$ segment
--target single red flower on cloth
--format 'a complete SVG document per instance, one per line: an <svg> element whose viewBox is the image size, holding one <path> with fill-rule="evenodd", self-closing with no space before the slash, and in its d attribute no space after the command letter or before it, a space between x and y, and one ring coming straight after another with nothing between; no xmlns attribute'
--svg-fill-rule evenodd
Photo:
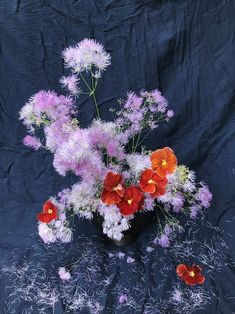
<svg viewBox="0 0 235 314"><path fill-rule="evenodd" d="M166 147L162 149L159 149L153 152L150 157L152 165L152 169L156 171L159 176L166 176L166 175L174 172L176 168L177 164L177 159L173 151L173 150L168 147Z"/></svg>
<svg viewBox="0 0 235 314"><path fill-rule="evenodd" d="M50 223L53 219L57 219L57 208L52 202L48 200L48 201L44 203L43 208L43 212L38 214L37 217L38 221L45 223Z"/></svg>
<svg viewBox="0 0 235 314"><path fill-rule="evenodd" d="M103 184L103 190L101 195L101 199L105 204L110 205L116 204L120 202L124 194L125 190L122 183L123 179L122 175L121 175L117 173L108 172L106 176L105 177Z"/></svg>
<svg viewBox="0 0 235 314"><path fill-rule="evenodd" d="M179 278L183 280L187 285L193 286L199 284L203 284L205 280L205 277L201 274L202 270L199 266L195 265L190 266L183 264L179 264L176 269L176 272Z"/></svg>
<svg viewBox="0 0 235 314"><path fill-rule="evenodd" d="M157 174L156 172L151 169L146 169L146 170L142 172L139 183L141 190L147 193L150 193L153 198L158 197L165 194L166 188L168 181L166 177L162 177Z"/></svg>
<svg viewBox="0 0 235 314"><path fill-rule="evenodd" d="M144 201L144 193L135 186L129 186L131 187L127 188L120 203L117 204L117 206L120 210L120 212L124 215L130 215L141 209L143 205Z"/></svg>

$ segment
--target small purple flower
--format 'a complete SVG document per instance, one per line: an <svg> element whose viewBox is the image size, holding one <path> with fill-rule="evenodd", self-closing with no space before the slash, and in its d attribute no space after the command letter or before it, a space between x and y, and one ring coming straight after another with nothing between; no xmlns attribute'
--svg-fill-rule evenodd
<svg viewBox="0 0 235 314"><path fill-rule="evenodd" d="M110 258L114 257L114 254L112 253L107 254L109 255L109 259Z"/></svg>
<svg viewBox="0 0 235 314"><path fill-rule="evenodd" d="M156 121L149 121L149 126L151 130L153 130L157 128L158 127L158 123L157 125Z"/></svg>
<svg viewBox="0 0 235 314"><path fill-rule="evenodd" d="M35 102L34 109L35 113L39 115L41 113L46 111L55 109L60 103L60 99L54 91L46 91L42 90L40 91L34 95L34 104Z"/></svg>
<svg viewBox="0 0 235 314"><path fill-rule="evenodd" d="M26 146L30 147L36 150L38 150L41 146L42 148L42 144L41 142L39 138L38 140L38 138L34 136L26 135L23 140L23 144Z"/></svg>
<svg viewBox="0 0 235 314"><path fill-rule="evenodd" d="M199 210L200 210L199 206L195 205L193 205L192 207L191 205L190 212L190 218L195 219Z"/></svg>
<svg viewBox="0 0 235 314"><path fill-rule="evenodd" d="M171 203L173 207L173 211L177 213L182 209L184 202L185 201L184 196L181 192L177 192L173 198L172 199Z"/></svg>
<svg viewBox="0 0 235 314"><path fill-rule="evenodd" d="M168 236L172 233L172 229L167 223L164 228L164 234Z"/></svg>
<svg viewBox="0 0 235 314"><path fill-rule="evenodd" d="M135 262L135 259L131 257L127 257L127 263L131 263Z"/></svg>
<svg viewBox="0 0 235 314"><path fill-rule="evenodd" d="M60 83L61 83L63 87L67 88L70 93L74 95L78 95L76 94L81 93L81 91L78 87L78 84L79 80L76 75L73 74L69 76L64 76L60 79Z"/></svg>
<svg viewBox="0 0 235 314"><path fill-rule="evenodd" d="M117 254L118 258L123 259L125 257L125 253L120 252Z"/></svg>
<svg viewBox="0 0 235 314"><path fill-rule="evenodd" d="M156 245L158 244L158 237L157 237L153 240L153 244Z"/></svg>
<svg viewBox="0 0 235 314"><path fill-rule="evenodd" d="M120 304L122 304L126 303L128 299L126 295L124 294L123 294L119 296L118 300Z"/></svg>
<svg viewBox="0 0 235 314"><path fill-rule="evenodd" d="M146 251L150 253L151 252L155 249L151 247L147 247L146 250Z"/></svg>
<svg viewBox="0 0 235 314"><path fill-rule="evenodd" d="M60 279L63 281L67 281L71 279L71 274L64 268L66 267L60 267L59 270L58 274L59 274Z"/></svg>
<svg viewBox="0 0 235 314"><path fill-rule="evenodd" d="M150 112L154 113L157 112L157 108L156 104L152 103L154 104L149 105L149 108Z"/></svg>
<svg viewBox="0 0 235 314"><path fill-rule="evenodd" d="M166 248L170 246L170 241L168 236L164 234L162 234L158 240L158 242L160 245L161 246L164 248Z"/></svg>
<svg viewBox="0 0 235 314"><path fill-rule="evenodd" d="M57 233L56 232L56 237L62 241L63 243L67 243L71 242L72 238L72 230L62 225L60 226L62 227L59 227ZM60 223L62 224L62 222Z"/></svg>
<svg viewBox="0 0 235 314"><path fill-rule="evenodd" d="M68 197L70 191L69 189L66 189L62 190L62 191L58 193L58 196L60 200L60 203L64 205L64 207L67 203Z"/></svg>
<svg viewBox="0 0 235 314"><path fill-rule="evenodd" d="M167 115L167 119L168 117L169 119L173 117L174 115L174 111L172 110L168 110L166 114Z"/></svg>
<svg viewBox="0 0 235 314"><path fill-rule="evenodd" d="M203 207L208 208L210 206L211 198L212 200L212 195L207 186L203 184L202 185L201 189L200 187L197 194L196 195L196 199L200 202Z"/></svg>
<svg viewBox="0 0 235 314"><path fill-rule="evenodd" d="M179 289L175 289L172 294L172 299L177 302L181 302L182 300L182 293Z"/></svg>
<svg viewBox="0 0 235 314"><path fill-rule="evenodd" d="M127 114L127 117L130 122L136 124L143 119L143 113L140 111L134 111L132 112Z"/></svg>
<svg viewBox="0 0 235 314"><path fill-rule="evenodd" d="M60 220L60 221L65 222L66 220L66 215L67 214L64 213L60 214L60 218L59 216Z"/></svg>
<svg viewBox="0 0 235 314"><path fill-rule="evenodd" d="M144 208L149 211L153 211L155 206L155 202L153 198L151 196L147 195L146 196L144 202Z"/></svg>
<svg viewBox="0 0 235 314"><path fill-rule="evenodd" d="M193 192L195 190L195 186L194 182L192 182L189 180L187 180L183 186L183 190L186 191Z"/></svg>
<svg viewBox="0 0 235 314"><path fill-rule="evenodd" d="M142 98L137 96L135 93L131 92L128 95L128 97L125 104L124 103L124 108L132 110L136 110L140 109L140 108L142 104L143 100Z"/></svg>

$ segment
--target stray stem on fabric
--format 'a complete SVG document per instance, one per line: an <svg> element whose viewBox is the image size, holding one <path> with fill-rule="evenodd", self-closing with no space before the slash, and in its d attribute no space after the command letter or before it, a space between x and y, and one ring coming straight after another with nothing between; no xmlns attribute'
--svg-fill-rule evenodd
<svg viewBox="0 0 235 314"><path fill-rule="evenodd" d="M161 234L163 230L162 229L162 228L159 216L157 211L156 211L158 223L160 228Z"/></svg>
<svg viewBox="0 0 235 314"><path fill-rule="evenodd" d="M156 204L158 208L162 211L166 219L166 215L167 215L177 224L179 224L179 220L171 215L170 213L163 209L160 205Z"/></svg>

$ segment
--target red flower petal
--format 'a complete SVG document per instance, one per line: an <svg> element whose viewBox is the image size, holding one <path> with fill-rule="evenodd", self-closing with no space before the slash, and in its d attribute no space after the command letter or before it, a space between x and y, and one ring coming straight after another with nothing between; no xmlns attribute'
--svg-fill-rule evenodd
<svg viewBox="0 0 235 314"><path fill-rule="evenodd" d="M151 194L156 192L156 184L152 183L148 184L144 186L141 187L142 191L147 192L145 193L149 193Z"/></svg>
<svg viewBox="0 0 235 314"><path fill-rule="evenodd" d="M200 274L202 272L202 268L196 265L194 265L191 267L192 271L194 271L196 274Z"/></svg>
<svg viewBox="0 0 235 314"><path fill-rule="evenodd" d="M108 172L106 175L105 179L104 180L104 188L110 191L111 191L117 186L122 182L122 176L120 174L116 173Z"/></svg>
<svg viewBox="0 0 235 314"><path fill-rule="evenodd" d="M104 203L108 205L111 205L119 203L121 200L121 196L115 191L111 191L111 192L105 189L104 188L101 195L101 199L103 202Z"/></svg>
<svg viewBox="0 0 235 314"><path fill-rule="evenodd" d="M187 266L183 264L179 264L176 269L176 272L177 274L181 279L184 278L188 271L187 267L185 267Z"/></svg>
<svg viewBox="0 0 235 314"><path fill-rule="evenodd" d="M140 202L143 196L143 192L138 189L137 187L133 186L132 185L129 189L131 190L133 199L133 202Z"/></svg>
<svg viewBox="0 0 235 314"><path fill-rule="evenodd" d="M162 177L160 176L156 173L155 173L152 178L152 179L158 186L165 187L167 185L168 181L166 177Z"/></svg>
<svg viewBox="0 0 235 314"><path fill-rule="evenodd" d="M140 184L146 185L147 183L148 185L148 182L152 177L154 175L154 171L151 169L147 169L143 171L140 178Z"/></svg>
<svg viewBox="0 0 235 314"><path fill-rule="evenodd" d="M198 274L197 277L197 283L199 284L203 284L205 282L205 278L202 274Z"/></svg>
<svg viewBox="0 0 235 314"><path fill-rule="evenodd" d="M117 206L120 210L120 212L124 215L130 215L134 213L138 210L139 206L139 204L134 202L133 201L131 205L130 205L125 201L121 201Z"/></svg>
<svg viewBox="0 0 235 314"><path fill-rule="evenodd" d="M110 205L116 204L120 202L122 197L124 194L125 190L123 186L122 185L122 175L121 175L117 173L108 172L105 177L103 185L103 190L101 195L101 199L105 204Z"/></svg>
<svg viewBox="0 0 235 314"><path fill-rule="evenodd" d="M141 175L139 184L142 191L146 192L147 193L154 193L156 190L155 182L152 179L152 178L155 173L152 169L146 169Z"/></svg>
<svg viewBox="0 0 235 314"><path fill-rule="evenodd" d="M57 207L49 200L45 202L43 206L43 213L48 213L48 212L50 209L54 211L52 212L57 211Z"/></svg>
<svg viewBox="0 0 235 314"><path fill-rule="evenodd" d="M166 191L166 189L158 186L155 192L150 195L154 198L164 195Z"/></svg>
<svg viewBox="0 0 235 314"><path fill-rule="evenodd" d="M49 223L55 218L52 218L50 214L44 213L41 213L37 214L37 217L38 221L45 223Z"/></svg>
<svg viewBox="0 0 235 314"><path fill-rule="evenodd" d="M152 154L151 153L150 160L155 163L158 162L160 161L158 160L162 160L167 158L167 155L164 149L159 149L155 150Z"/></svg>
<svg viewBox="0 0 235 314"><path fill-rule="evenodd" d="M190 273L186 273L186 274L183 280L184 280L187 285L193 286L197 284L197 281L196 276L193 277L188 274Z"/></svg>

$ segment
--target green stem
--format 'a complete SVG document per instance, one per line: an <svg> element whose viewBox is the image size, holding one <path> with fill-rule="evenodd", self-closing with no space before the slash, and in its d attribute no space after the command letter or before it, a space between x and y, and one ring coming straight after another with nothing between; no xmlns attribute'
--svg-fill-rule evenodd
<svg viewBox="0 0 235 314"><path fill-rule="evenodd" d="M134 146L134 148L133 152L135 152L138 146L138 142L139 142L142 131L142 129L141 129L138 135L136 143Z"/></svg>
<svg viewBox="0 0 235 314"><path fill-rule="evenodd" d="M174 217L168 212L161 207L160 205L156 204L157 207L162 211L166 218L166 213L175 223L179 224L179 220Z"/></svg>
<svg viewBox="0 0 235 314"><path fill-rule="evenodd" d="M94 80L92 70L91 71L91 79L92 87L90 86L85 78L81 72L80 75L80 76L83 81L87 87L90 92L89 91L89 96L93 96L92 97L94 101L97 115L100 120L100 115L98 107L98 103L96 97L95 92L97 85L98 81L94 82Z"/></svg>
<svg viewBox="0 0 235 314"><path fill-rule="evenodd" d="M100 115L98 105L98 103L94 92L93 91L92 95L95 105L98 118L100 119Z"/></svg>
<svg viewBox="0 0 235 314"><path fill-rule="evenodd" d="M143 138L141 142L137 144L139 145L136 146L136 148L142 144L148 136L152 130L150 129L147 133Z"/></svg>
<svg viewBox="0 0 235 314"><path fill-rule="evenodd" d="M81 72L80 75L83 81L90 91L90 92L94 92L93 91L90 86L87 82L83 75L82 74Z"/></svg>
<svg viewBox="0 0 235 314"><path fill-rule="evenodd" d="M131 148L132 152L134 152L135 142L135 136L133 136L132 141L132 150Z"/></svg>
<svg viewBox="0 0 235 314"><path fill-rule="evenodd" d="M98 118L100 119L100 115L99 111L98 104L96 97L95 92L97 85L98 81L97 78L95 83L94 80L92 69L91 70L91 74L92 90L92 95L95 105Z"/></svg>

